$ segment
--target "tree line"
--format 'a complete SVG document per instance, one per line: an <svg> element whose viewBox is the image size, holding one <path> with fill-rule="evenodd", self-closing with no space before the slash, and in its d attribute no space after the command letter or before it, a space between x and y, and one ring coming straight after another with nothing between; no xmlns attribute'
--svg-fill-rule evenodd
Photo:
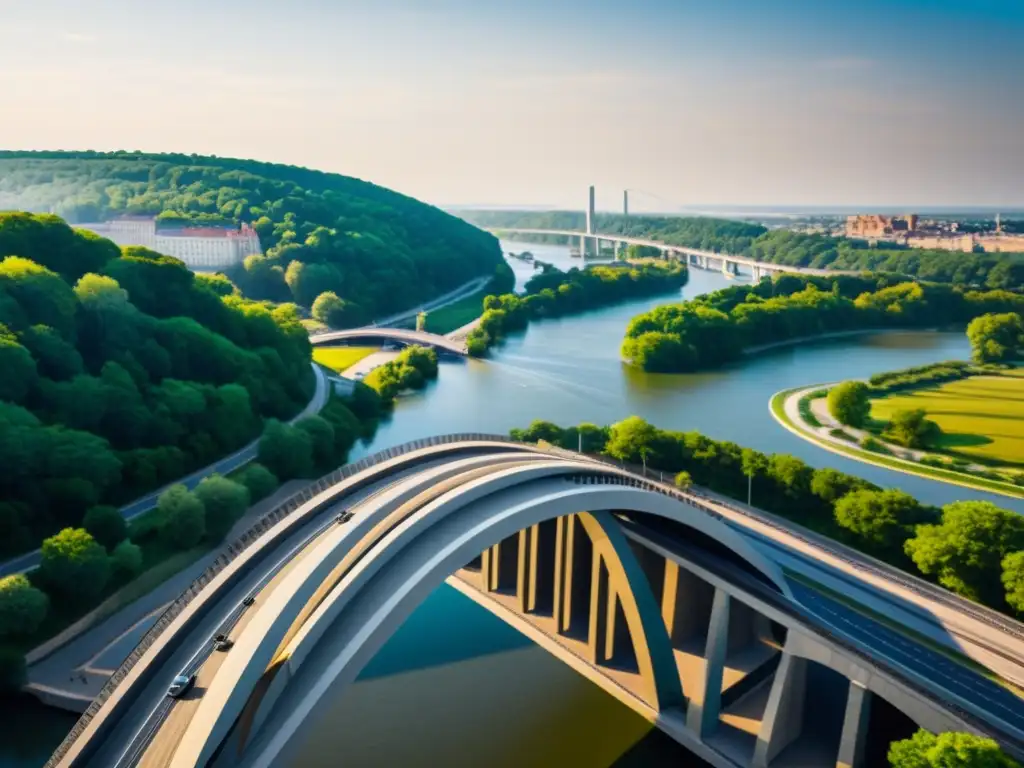
<svg viewBox="0 0 1024 768"><path fill-rule="evenodd" d="M649 239L667 244L745 257L766 262L795 267L898 273L923 280L992 288L1017 289L1024 287L1024 253L966 253L937 249L917 249L892 243L871 244L866 241L842 237L799 233L784 229L768 229L760 224L704 217L624 215L603 213L596 216L595 227L597 232ZM478 226L521 228L582 230L585 225L585 213L565 211L464 211L459 214ZM523 240L536 239L524 234Z"/></svg>
<svg viewBox="0 0 1024 768"><path fill-rule="evenodd" d="M686 266L674 262L667 264L644 264L633 266L594 266L584 269L572 268L567 273L541 262L541 271L527 282L523 296L510 293L485 296L482 313L478 326L471 331L466 340L470 355L481 356L510 333L526 328L530 320L576 313L637 297L655 295L680 288L689 280Z"/></svg>
<svg viewBox="0 0 1024 768"><path fill-rule="evenodd" d="M719 366L739 359L748 348L802 337L842 331L892 327L913 328L962 325L981 315L1024 311L1024 295L1002 290L979 291L945 284L905 282L899 276L867 273L856 276L816 276L781 274L753 285L735 285L676 304L661 306L633 318L628 327L622 347L622 357L643 369L658 372L684 372Z"/></svg>
<svg viewBox="0 0 1024 768"><path fill-rule="evenodd" d="M271 308L232 295L222 296L209 281L196 278L181 262L138 247L121 250L107 240L71 228L54 215L0 214L0 458L0 552L24 551L61 528L80 526L90 507L121 504L233 451L259 434L264 418L288 418L308 402L315 384L310 365L311 349L294 304Z"/></svg>
<svg viewBox="0 0 1024 768"><path fill-rule="evenodd" d="M318 296L330 290L347 302L346 325L358 325L417 304L491 271L502 258L496 238L438 209L379 186L348 177L284 165L193 155L116 152L0 152L0 208L55 212L73 223L101 221L127 214L157 216L165 224L251 224L258 234L265 255L254 254L229 275L247 297L310 307Z"/></svg>
<svg viewBox="0 0 1024 768"><path fill-rule="evenodd" d="M938 509L922 503L900 490L882 489L865 480L828 468L816 469L788 454L764 454L728 441L716 441L697 432L663 431L634 415L606 428L587 423L565 429L549 422L535 421L528 428L511 430L512 439L528 442L543 440L563 448L599 454L675 475L678 486L696 484L743 502L751 491L753 505L843 542L870 555L936 583L964 597L1007 613L1024 615L1024 517L986 501L959 501Z"/></svg>

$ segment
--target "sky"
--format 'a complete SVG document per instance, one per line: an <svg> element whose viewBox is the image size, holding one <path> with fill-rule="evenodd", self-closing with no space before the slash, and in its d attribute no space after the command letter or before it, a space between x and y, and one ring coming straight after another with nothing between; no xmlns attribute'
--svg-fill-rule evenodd
<svg viewBox="0 0 1024 768"><path fill-rule="evenodd" d="M171 5L119 0L0 0L0 147L10 149L79 149L195 152L296 164L366 179L438 205L485 205L583 208L589 184L596 185L598 208L615 210L628 187L633 209L665 210L680 206L933 206L1024 207L1024 0L322 0L179 0Z"/></svg>

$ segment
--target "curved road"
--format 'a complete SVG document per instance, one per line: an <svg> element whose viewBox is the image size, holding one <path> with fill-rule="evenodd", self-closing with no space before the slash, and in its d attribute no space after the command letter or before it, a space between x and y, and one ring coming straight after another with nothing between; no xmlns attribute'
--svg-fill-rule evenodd
<svg viewBox="0 0 1024 768"><path fill-rule="evenodd" d="M304 509L266 533L243 557L256 552L261 558L234 588L216 592L217 579L197 600L210 600L211 612L184 636L158 639L157 644L173 641L174 655L162 665L89 762L93 765L167 765L219 671L228 672L234 661L230 653L212 652L210 639L220 631L241 632L298 564L316 547L310 546L337 525L363 527L359 520L406 493L409 504L428 504L437 494L415 495L416 482L431 469L471 456L490 458L496 469L512 459L529 462L574 461L580 471L611 477L635 477L631 473L566 452L551 452L480 436L476 441L455 442L417 452L390 451L376 456L369 468L313 498ZM998 719L1011 731L1024 734L1024 700L966 666L955 664L948 657L815 590L794 583L794 594L808 617L919 679L932 693ZM895 578L887 578L884 568L878 568L865 580L862 564L847 568L840 550L816 547L813 539L781 536L773 521L752 511L722 504L711 498L671 491L679 500L727 520L756 542L771 537L773 548L786 555L775 560L821 582L839 577L852 581L851 574L877 591L877 600L888 603L887 615L897 620L912 611L933 612L936 604L925 595L915 597ZM181 700L168 699L165 694L170 679L183 670L199 674L196 689ZM1018 635L988 628L992 643L998 644L1019 660L1024 659L1024 627ZM465 471L462 484L471 483L481 475ZM242 606L243 597L254 596L254 606ZM960 599L950 596L947 609Z"/></svg>
<svg viewBox="0 0 1024 768"><path fill-rule="evenodd" d="M155 508L160 495L172 485L183 484L191 490L203 479L213 474L226 474L240 468L257 457L259 437L236 452L138 499L120 508L121 515L128 521ZM313 397L304 409L288 423L292 423L307 416L318 413L328 401L330 391L325 373L317 364L311 363L316 379L316 387ZM19 556L0 564L0 577L32 570L38 567L41 557L39 549Z"/></svg>

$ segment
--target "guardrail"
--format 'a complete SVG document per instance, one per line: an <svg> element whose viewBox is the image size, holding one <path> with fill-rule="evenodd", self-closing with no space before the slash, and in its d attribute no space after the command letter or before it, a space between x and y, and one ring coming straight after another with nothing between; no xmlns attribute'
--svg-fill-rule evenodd
<svg viewBox="0 0 1024 768"><path fill-rule="evenodd" d="M262 517L237 539L225 547L215 560L161 615L150 630L145 633L125 660L113 674L47 762L44 768L56 768L122 682L175 619L198 597L215 577L259 539L304 504L332 486L377 464L419 449L452 443L478 441L516 443L511 438L478 433L463 433L420 439L387 449L335 470L293 495ZM314 515L321 511L319 507L309 511L308 515ZM334 504L333 498L324 504Z"/></svg>

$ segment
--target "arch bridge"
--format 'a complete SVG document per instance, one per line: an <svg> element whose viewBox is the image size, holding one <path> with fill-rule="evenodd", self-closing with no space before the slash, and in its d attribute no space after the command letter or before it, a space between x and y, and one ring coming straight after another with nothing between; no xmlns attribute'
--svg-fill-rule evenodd
<svg viewBox="0 0 1024 768"><path fill-rule="evenodd" d="M415 608L446 579L714 766L871 765L869 737L878 720L902 717L909 727L989 733L1017 755L1024 753L1024 708L1014 696L978 674L963 690L931 673L940 655L923 645L890 643L879 628L855 637L839 628L766 548L720 513L713 502L586 456L485 435L456 435L409 443L339 469L266 517L168 610L112 679L50 761L49 766L267 766L288 764L316 722ZM180 672L197 675L195 688L179 700L165 696L168 682ZM227 653L211 651L211 638L224 632L235 642Z"/></svg>
<svg viewBox="0 0 1024 768"><path fill-rule="evenodd" d="M325 332L311 335L309 340L313 346L320 346L339 343L368 342L391 342L407 345L419 345L433 348L439 351L466 357L468 351L465 343L427 332L396 328L368 326L359 328Z"/></svg>

